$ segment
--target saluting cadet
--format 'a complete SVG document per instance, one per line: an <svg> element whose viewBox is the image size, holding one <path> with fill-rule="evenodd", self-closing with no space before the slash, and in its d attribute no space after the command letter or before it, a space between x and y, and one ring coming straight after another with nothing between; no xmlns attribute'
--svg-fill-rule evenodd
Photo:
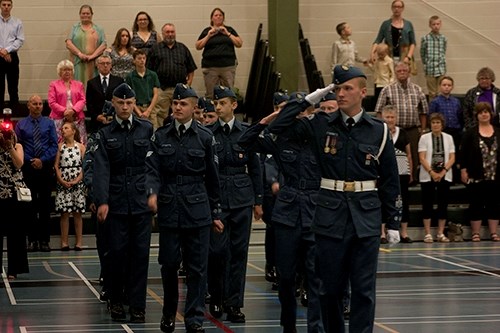
<svg viewBox="0 0 500 333"><path fill-rule="evenodd" d="M281 306L281 318L280 323L284 333L296 333L296 323L297 303L295 295L295 284L297 272L303 276L308 297L307 324L309 333L321 333L325 331L321 322L319 298L319 280L315 273L315 244L314 235L311 229L320 183L320 173L318 165L307 140L302 137L290 137L283 135L274 136L265 130L280 112L280 108L250 127L243 133L238 142L244 148L264 154L272 154L279 167L284 179L279 190L272 214L272 220L276 242L276 263L279 285L278 289ZM314 110L314 106L310 106L298 115L304 117L309 115ZM291 93L291 100L304 99L305 93ZM299 272L299 267L303 267L303 272Z"/></svg>
<svg viewBox="0 0 500 333"><path fill-rule="evenodd" d="M109 297L111 319L121 321L127 317L123 307L124 297L124 290L126 290L129 302L130 321L136 323L145 323L146 295L152 222L152 214L147 205L147 195L145 185L145 161L150 139L153 133L153 127L150 122L133 116L133 111L135 104L135 93L127 83L123 83L113 90L112 104L115 110L115 116L111 122L99 130L96 139L97 143L94 152L92 183L95 204L97 208L97 220L105 226L106 247L108 251L106 263L107 273L104 279L110 279L109 283L110 293Z"/></svg>
<svg viewBox="0 0 500 333"><path fill-rule="evenodd" d="M387 240L391 243L399 242L399 228L401 212L401 204L398 173L393 145L386 125L380 120L373 118L362 109L362 100L366 95L366 76L359 68L338 65L334 69L333 84L309 94L305 98L289 102L269 127L270 132L296 137L301 137L309 141L320 169L321 179L313 225L316 240L317 272L321 280L320 299L325 332L345 332L343 313L343 294L348 279L351 286L351 312L349 322L349 332L372 332L374 323L377 262L380 242L381 223L385 220L388 230ZM329 114L321 112L296 122L296 116L306 108L317 103L334 87L340 112Z"/></svg>
<svg viewBox="0 0 500 333"><path fill-rule="evenodd" d="M244 295L248 250L252 221L252 212L256 219L260 219L262 214L263 185L259 158L256 153L250 153L237 144L237 139L248 126L235 118L234 111L238 105L235 94L230 88L222 86L216 86L214 90L214 103L219 120L209 127L214 134L216 142L216 150L219 161L219 171L222 197L221 206L223 211L222 220L225 226L225 236L221 240L228 251L229 256L225 266L225 272L216 272L216 278L210 273L208 285L211 298L210 311L216 318L221 316L221 304L227 314L226 320L236 323L245 322L245 315L241 312L244 302ZM214 283L213 278L219 279L224 278L223 283ZM217 295L223 295L223 304L219 303L221 298ZM219 289L223 286L225 294Z"/></svg>
<svg viewBox="0 0 500 333"><path fill-rule="evenodd" d="M151 148L146 159L147 173L148 204L153 212L157 212L160 238L159 258L164 292L163 314L160 325L161 331L172 333L175 329L175 320L178 303L178 271L182 260L186 271L187 287L184 315L184 321L187 333L202 333L205 308L205 299L207 266L209 247L210 225L219 233L223 231L223 225L220 219L220 192L213 134L192 118L198 98L194 90L187 85L177 84L173 93L173 121L167 125L159 128L152 139Z"/></svg>

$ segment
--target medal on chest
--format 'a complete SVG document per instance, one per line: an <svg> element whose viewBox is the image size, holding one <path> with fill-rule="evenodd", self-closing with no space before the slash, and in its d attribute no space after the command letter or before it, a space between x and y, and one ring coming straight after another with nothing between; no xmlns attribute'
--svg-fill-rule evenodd
<svg viewBox="0 0 500 333"><path fill-rule="evenodd" d="M338 133L332 132L327 132L326 134L325 141L324 152L328 154L329 153L333 155L335 155L337 152L337 148L336 148L338 136Z"/></svg>

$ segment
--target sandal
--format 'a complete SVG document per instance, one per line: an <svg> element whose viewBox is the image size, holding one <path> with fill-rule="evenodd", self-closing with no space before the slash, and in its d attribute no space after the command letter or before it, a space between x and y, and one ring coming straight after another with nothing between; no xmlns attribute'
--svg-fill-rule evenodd
<svg viewBox="0 0 500 333"><path fill-rule="evenodd" d="M423 243L433 243L433 239L431 234L426 234L423 241L425 242Z"/></svg>
<svg viewBox="0 0 500 333"><path fill-rule="evenodd" d="M490 235L491 241L497 242L500 241L500 238L497 233L493 233L491 234Z"/></svg>
<svg viewBox="0 0 500 333"><path fill-rule="evenodd" d="M451 241L443 234L439 234L441 235L437 235L437 241L443 243L448 243Z"/></svg>
<svg viewBox="0 0 500 333"><path fill-rule="evenodd" d="M479 242L481 241L479 233L473 233L472 236L472 242Z"/></svg>

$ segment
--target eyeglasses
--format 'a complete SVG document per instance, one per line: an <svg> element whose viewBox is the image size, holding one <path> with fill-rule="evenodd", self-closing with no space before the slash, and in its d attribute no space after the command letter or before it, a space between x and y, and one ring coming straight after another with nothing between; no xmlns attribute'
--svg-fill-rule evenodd
<svg viewBox="0 0 500 333"><path fill-rule="evenodd" d="M479 81L484 80L491 80L491 78L489 77L479 77L478 79Z"/></svg>
<svg viewBox="0 0 500 333"><path fill-rule="evenodd" d="M99 65L111 65L111 62L100 62Z"/></svg>
<svg viewBox="0 0 500 333"><path fill-rule="evenodd" d="M150 21L146 18L144 19L139 19L136 21Z"/></svg>

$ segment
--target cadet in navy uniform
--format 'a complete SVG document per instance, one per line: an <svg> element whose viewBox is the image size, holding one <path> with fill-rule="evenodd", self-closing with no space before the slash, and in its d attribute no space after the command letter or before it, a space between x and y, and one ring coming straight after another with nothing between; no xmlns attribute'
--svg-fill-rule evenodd
<svg viewBox="0 0 500 333"><path fill-rule="evenodd" d="M152 214L147 205L147 194L145 184L145 161L150 139L153 133L153 125L149 122L133 116L135 101L135 93L125 82L113 90L112 101L116 114L112 122L103 127L96 136L97 144L94 155L92 184L95 204L97 208L97 220L105 225L105 234L109 260L109 275L110 299L110 313L113 320L123 320L127 317L123 307L124 290L127 291L129 303L130 321L136 323L145 323L145 312L150 243L152 226Z"/></svg>
<svg viewBox="0 0 500 333"><path fill-rule="evenodd" d="M222 284L215 286L210 282L213 276L209 276L209 292L212 297L210 309L212 314L220 316L220 306L223 305L227 315L226 320L236 323L245 322L245 315L241 312L244 302L244 295L248 250L252 221L252 212L257 220L262 217L262 195L263 191L262 178L259 158L256 153L249 153L237 144L237 139L248 126L235 118L234 111L237 106L236 95L230 88L222 86L216 86L214 90L214 102L219 120L209 127L214 134L216 141L216 150L219 160L219 172L222 192L221 205L223 211L222 220L225 226L225 245L229 252L225 270L226 274ZM216 304L222 291L213 290L222 285L224 289L223 304ZM219 273L219 279L224 278L224 274Z"/></svg>
<svg viewBox="0 0 500 333"><path fill-rule="evenodd" d="M320 167L321 179L313 225L316 240L317 272L321 280L320 299L325 332L345 332L343 313L343 295L348 278L351 285L351 309L349 325L349 332L372 332L375 313L375 288L381 224L384 220L389 229L387 239L392 243L399 242L399 230L401 211L401 204L398 173L393 145L387 127L383 122L368 115L362 108L362 100L366 95L366 77L359 68L338 65L334 69L334 84L311 93L302 100L290 101L268 129L272 133L282 133L287 136L301 137L309 141ZM296 121L296 116L304 109L319 102L334 87L340 111L331 114L317 113L313 116Z"/></svg>
<svg viewBox="0 0 500 333"><path fill-rule="evenodd" d="M155 133L146 162L147 168L148 205L153 212L157 212L160 236L159 262L161 266L161 271L164 293L163 315L159 328L164 332L173 332L175 328L175 320L178 303L178 270L182 259L186 270L187 288L184 316L184 320L187 333L204 333L203 325L205 306L206 275L209 248L210 226L220 234L224 227L220 219L220 192L213 134L192 118L198 98L194 90L183 84L177 84L173 93L173 122L158 129Z"/></svg>
<svg viewBox="0 0 500 333"><path fill-rule="evenodd" d="M318 165L309 145L308 140L301 137L290 137L286 135L275 136L266 131L267 126L281 111L277 110L250 127L243 133L238 142L242 147L265 154L272 153L284 178L272 214L273 226L275 230L276 244L276 263L279 281L279 297L281 305L281 324L284 333L291 333L296 332L296 322L297 304L295 296L295 282L299 266L303 267L307 286L308 296L307 327L310 333L320 333L324 332L321 320L319 298L319 280L315 273L315 240L311 227L316 206L317 196L320 185L320 173ZM303 118L314 112L314 107L310 106L298 115ZM292 93L290 101L305 98L305 93Z"/></svg>

